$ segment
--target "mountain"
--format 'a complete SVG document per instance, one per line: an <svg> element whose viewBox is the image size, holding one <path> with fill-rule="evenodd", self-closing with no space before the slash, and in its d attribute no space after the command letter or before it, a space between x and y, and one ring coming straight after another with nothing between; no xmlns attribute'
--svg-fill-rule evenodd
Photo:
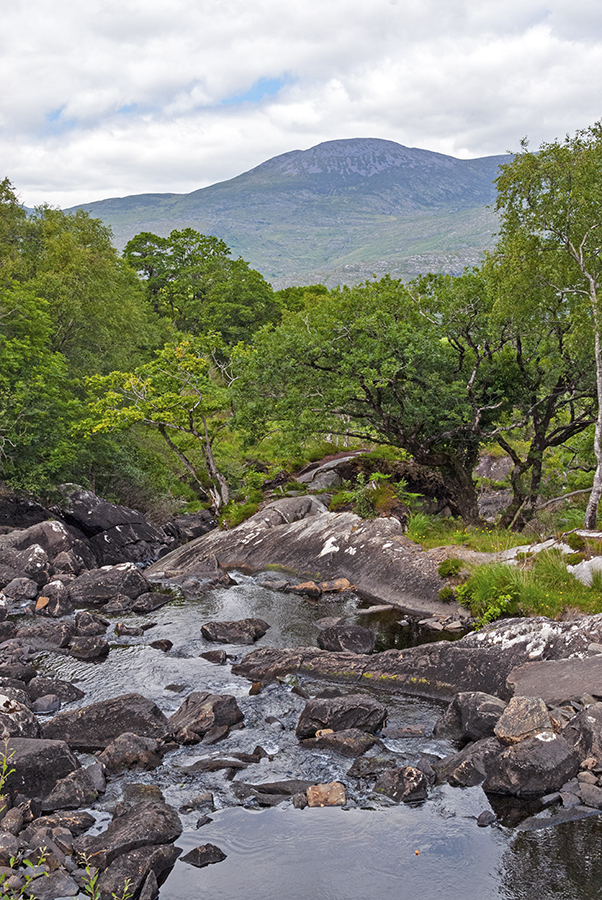
<svg viewBox="0 0 602 900"><path fill-rule="evenodd" d="M497 222L495 212L487 207L495 201L494 179L500 164L509 160L507 155L464 160L379 139L359 138L324 142L304 151L296 150L275 157L234 178L187 194L143 194L94 202L79 206L112 227L116 245L121 248L139 231L149 231L166 236L173 229L188 227L219 237L277 287L322 281L330 285L360 281L374 273L408 277L427 271L459 272L467 265L477 264L484 250L493 246Z"/></svg>

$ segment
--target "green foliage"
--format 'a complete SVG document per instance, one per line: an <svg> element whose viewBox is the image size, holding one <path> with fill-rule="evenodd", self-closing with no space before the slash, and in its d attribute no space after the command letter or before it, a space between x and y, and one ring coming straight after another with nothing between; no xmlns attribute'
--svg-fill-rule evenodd
<svg viewBox="0 0 602 900"><path fill-rule="evenodd" d="M441 602L449 603L453 602L456 598L456 594L453 588L449 586L445 586L438 591L438 597Z"/></svg>
<svg viewBox="0 0 602 900"><path fill-rule="evenodd" d="M137 235L125 246L124 258L146 283L147 297L157 315L168 317L178 331L188 331L197 336L219 331L226 345L233 345L242 340L249 340L256 329L281 317L270 285L242 259L231 260L230 250L223 241L213 236L203 235L189 227L179 231L173 230L167 239L145 231Z"/></svg>
<svg viewBox="0 0 602 900"><path fill-rule="evenodd" d="M573 551L579 552L584 551L586 547L586 543L584 537L576 533L570 533L565 536L564 540Z"/></svg>
<svg viewBox="0 0 602 900"><path fill-rule="evenodd" d="M410 502L411 499L415 499L418 495L407 492L405 482L395 485L390 482L390 475L374 472L368 480L364 474L360 473L354 486L347 485L344 489L339 491L334 495L329 508L334 511L350 504L353 512L365 519L373 518L379 515L388 515L394 506L401 502Z"/></svg>
<svg viewBox="0 0 602 900"><path fill-rule="evenodd" d="M458 575L463 565L461 559L452 558L441 561L438 567L438 573L441 578L452 577Z"/></svg>

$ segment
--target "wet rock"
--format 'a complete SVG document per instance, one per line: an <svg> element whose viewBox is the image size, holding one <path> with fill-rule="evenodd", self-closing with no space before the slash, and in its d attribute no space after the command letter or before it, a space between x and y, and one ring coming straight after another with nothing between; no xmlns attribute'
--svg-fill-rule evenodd
<svg viewBox="0 0 602 900"><path fill-rule="evenodd" d="M38 592L38 586L36 582L30 578L24 577L15 577L7 583L7 585L3 588L3 592L8 599L16 603L21 603L36 599Z"/></svg>
<svg viewBox="0 0 602 900"><path fill-rule="evenodd" d="M69 655L77 659L86 661L102 659L107 656L110 650L110 646L104 638L98 637L87 637L75 636L68 642L67 649Z"/></svg>
<svg viewBox="0 0 602 900"><path fill-rule="evenodd" d="M574 748L563 737L550 732L544 732L509 747L488 764L488 773L483 785L484 789L491 792L511 794L523 797L546 794L558 789L570 778L576 775L579 768L579 758Z"/></svg>
<svg viewBox="0 0 602 900"><path fill-rule="evenodd" d="M145 633L141 627L133 626L129 626L124 623L117 623L114 629L114 633L118 636L141 636Z"/></svg>
<svg viewBox="0 0 602 900"><path fill-rule="evenodd" d="M15 770L8 775L5 786L7 790L17 791L27 797L46 797L60 780L79 768L80 764L65 742L58 740L19 738L10 738L7 752L10 757L10 767Z"/></svg>
<svg viewBox="0 0 602 900"><path fill-rule="evenodd" d="M344 784L337 782L332 782L330 783L314 785L307 788L306 792L308 807L340 806L344 806L347 800Z"/></svg>
<svg viewBox="0 0 602 900"><path fill-rule="evenodd" d="M186 855L182 857L182 861L199 868L220 862L227 858L225 853L218 847L212 844L205 844L197 847L190 851Z"/></svg>
<svg viewBox="0 0 602 900"><path fill-rule="evenodd" d="M116 594L108 600L106 604L102 606L102 611L107 615L111 615L120 614L126 612L130 612L134 602L135 602L132 598L128 597L123 594Z"/></svg>
<svg viewBox="0 0 602 900"><path fill-rule="evenodd" d="M539 733L553 731L552 725L546 705L540 698L519 696L515 696L511 700L496 724L494 730L495 735L501 743L508 745L515 744Z"/></svg>
<svg viewBox="0 0 602 900"><path fill-rule="evenodd" d="M375 649L376 635L372 630L348 623L341 623L321 630L317 639L318 646L322 649L335 652L346 651L361 654L369 654Z"/></svg>
<svg viewBox="0 0 602 900"><path fill-rule="evenodd" d="M168 728L168 720L154 702L136 693L130 693L96 703L76 710L61 712L43 727L43 736L48 739L60 736L74 749L84 751L102 750L122 734L132 732L143 737L163 738Z"/></svg>
<svg viewBox="0 0 602 900"><path fill-rule="evenodd" d="M461 751L433 764L435 770L439 778L447 781L454 786L466 787L480 784L485 780L491 766L502 752L503 748L496 738L485 738L475 743L471 743Z"/></svg>
<svg viewBox="0 0 602 900"><path fill-rule="evenodd" d="M287 779L289 780L256 784L249 784L237 781L232 783L232 793L238 800L253 800L258 806L269 807L275 806L299 793L305 793L315 782L298 779Z"/></svg>
<svg viewBox="0 0 602 900"><path fill-rule="evenodd" d="M73 637L75 629L74 621L69 620L57 622L44 620L40 620L35 623L19 629L16 637L21 641L26 642L36 649L65 648Z"/></svg>
<svg viewBox="0 0 602 900"><path fill-rule="evenodd" d="M105 832L95 836L85 836L77 838L74 843L74 851L81 856L85 855L91 864L105 870L118 856L148 845L169 844L180 836L182 829L178 814L173 808L162 802L153 799L136 804L122 815L112 820Z"/></svg>
<svg viewBox="0 0 602 900"><path fill-rule="evenodd" d="M477 826L482 828L487 827L494 824L497 820L496 814L489 810L485 810L480 813L477 819Z"/></svg>
<svg viewBox="0 0 602 900"><path fill-rule="evenodd" d="M69 589L60 580L54 580L46 584L41 590L38 602L44 598L48 600L42 610L44 614L54 618L70 615L74 612L74 606L72 602Z"/></svg>
<svg viewBox="0 0 602 900"><path fill-rule="evenodd" d="M171 734L176 741L184 744L197 743L213 728L229 728L241 722L244 717L233 696L229 695L216 695L206 692L193 692L185 700L181 706L169 719L169 729Z"/></svg>
<svg viewBox="0 0 602 900"><path fill-rule="evenodd" d="M150 591L150 586L147 580L133 563L129 562L116 565L107 566L84 573L77 577L73 582L70 589L73 602L78 605L102 606L117 594L122 594L134 600L141 595Z"/></svg>
<svg viewBox="0 0 602 900"><path fill-rule="evenodd" d="M61 707L61 701L57 695L50 694L41 697L34 701L32 705L32 711L36 714L53 714L59 711Z"/></svg>
<svg viewBox="0 0 602 900"><path fill-rule="evenodd" d="M4 695L0 694L0 732L6 737L37 738L40 733L40 725L35 715L28 707Z"/></svg>
<svg viewBox="0 0 602 900"><path fill-rule="evenodd" d="M327 750L349 758L359 757L369 750L377 741L377 737L355 728L341 731L321 734L313 738L309 738L301 741L301 745L307 749L318 749Z"/></svg>
<svg viewBox="0 0 602 900"><path fill-rule="evenodd" d="M289 592L306 596L313 599L318 599L322 594L322 588L313 581L308 581L294 585L289 584L286 590Z"/></svg>
<svg viewBox="0 0 602 900"><path fill-rule="evenodd" d="M197 830L207 824L209 824L214 820L209 816L204 815L199 817L196 823L195 827Z"/></svg>
<svg viewBox="0 0 602 900"><path fill-rule="evenodd" d="M506 708L506 703L498 698L481 692L474 691L460 693L452 700L444 714L436 723L434 729L435 735L461 743L480 740L485 737L493 736L495 727Z"/></svg>
<svg viewBox="0 0 602 900"><path fill-rule="evenodd" d="M207 810L211 812L215 811L214 798L212 792L205 792L186 801L180 809L180 812L187 813L192 811ZM213 821L208 817L204 816L203 819L208 819L208 821ZM200 827L197 823L197 827Z"/></svg>
<svg viewBox="0 0 602 900"><path fill-rule="evenodd" d="M602 789L596 785L585 782L580 785L579 795L582 801L586 806L602 810Z"/></svg>
<svg viewBox="0 0 602 900"><path fill-rule="evenodd" d="M268 623L261 619L255 618L248 618L237 621L221 622L210 622L202 625L201 631L202 635L206 640L223 643L243 644L248 645L253 643L265 634L270 627Z"/></svg>
<svg viewBox="0 0 602 900"><path fill-rule="evenodd" d="M200 654L201 658L205 659L212 663L219 665L226 665L228 658L226 651L221 649L219 650L213 650L204 652Z"/></svg>
<svg viewBox="0 0 602 900"><path fill-rule="evenodd" d="M354 727L374 735L386 722L387 712L385 707L370 697L358 694L334 698L316 698L308 701L300 717L296 730L296 734L299 739L315 737L317 731L325 728L337 731L343 731Z"/></svg>
<svg viewBox="0 0 602 900"><path fill-rule="evenodd" d="M23 828L24 822L23 812L18 808L14 808L9 810L5 813L0 821L0 831L3 833L18 835Z"/></svg>
<svg viewBox="0 0 602 900"><path fill-rule="evenodd" d="M51 811L69 809L75 809L92 804L97 798L99 793L92 775L86 768L80 768L59 781L43 802L42 811Z"/></svg>
<svg viewBox="0 0 602 900"><path fill-rule="evenodd" d="M175 596L171 593L161 592L146 592L137 597L131 606L131 611L139 614L150 613L164 606L173 600Z"/></svg>
<svg viewBox="0 0 602 900"><path fill-rule="evenodd" d="M166 653L170 651L173 646L173 642L167 639L160 639L150 642L150 646L155 649L159 650Z"/></svg>
<svg viewBox="0 0 602 900"><path fill-rule="evenodd" d="M122 897L127 888L130 897L136 897L151 872L156 879L164 872L172 867L182 851L171 844L163 844L155 847L145 847L127 852L117 857L100 876L97 887L101 900L111 900L116 897Z"/></svg>
<svg viewBox="0 0 602 900"><path fill-rule="evenodd" d="M237 759L221 758L213 758L207 757L198 760L189 766L183 767L183 772L188 775L203 772L214 772L226 769L239 770L244 770L249 764Z"/></svg>
<svg viewBox="0 0 602 900"><path fill-rule="evenodd" d="M88 637L104 635L110 623L108 619L106 619L95 613L85 610L79 610L75 616L75 627L77 636Z"/></svg>
<svg viewBox="0 0 602 900"><path fill-rule="evenodd" d="M99 755L98 760L106 767L107 771L114 773L134 768L148 770L154 769L162 764L162 758L159 749L159 743L155 738L143 737L127 732L122 734L109 744L103 752Z"/></svg>
<svg viewBox="0 0 602 900"><path fill-rule="evenodd" d="M70 682L44 676L37 676L30 680L27 686L27 692L31 700L34 701L49 694L56 695L64 703L69 703L75 701L84 697L86 695L78 687Z"/></svg>
<svg viewBox="0 0 602 900"><path fill-rule="evenodd" d="M426 800L427 794L428 782L423 772L412 766L407 766L400 768L393 768L389 769L379 776L374 787L375 792L384 794L397 802L409 802Z"/></svg>

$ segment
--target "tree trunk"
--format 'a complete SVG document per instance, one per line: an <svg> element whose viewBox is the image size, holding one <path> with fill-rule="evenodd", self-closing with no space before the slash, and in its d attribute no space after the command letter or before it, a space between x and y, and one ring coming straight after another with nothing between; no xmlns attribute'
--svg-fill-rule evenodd
<svg viewBox="0 0 602 900"><path fill-rule="evenodd" d="M472 475L474 464L467 468L457 458L451 457L448 462L440 466L442 476L462 519L469 524L481 524L482 520L479 514L477 494Z"/></svg>
<svg viewBox="0 0 602 900"><path fill-rule="evenodd" d="M594 447L597 463L592 489L585 514L584 527L590 530L595 530L602 491L602 352L600 344L597 309L594 305L595 341L596 376L598 406L598 414L595 429Z"/></svg>
<svg viewBox="0 0 602 900"><path fill-rule="evenodd" d="M218 470L215 461L212 450L212 442L210 438L205 417L203 415L202 419L205 433L205 439L203 443L203 453L209 475L213 483L213 487L210 490L214 512L219 512L221 508L227 504L229 500L229 488L226 479Z"/></svg>

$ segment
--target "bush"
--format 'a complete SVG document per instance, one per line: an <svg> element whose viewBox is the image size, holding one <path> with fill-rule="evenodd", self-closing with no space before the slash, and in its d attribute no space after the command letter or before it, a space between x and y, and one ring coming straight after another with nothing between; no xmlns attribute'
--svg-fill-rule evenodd
<svg viewBox="0 0 602 900"><path fill-rule="evenodd" d="M584 537L576 533L573 532L566 535L564 539L565 541L572 550L576 552L583 552L586 548L586 543Z"/></svg>
<svg viewBox="0 0 602 900"><path fill-rule="evenodd" d="M456 597L454 590L449 586L445 586L439 590L438 595L440 601L446 603L450 603L454 601Z"/></svg>

